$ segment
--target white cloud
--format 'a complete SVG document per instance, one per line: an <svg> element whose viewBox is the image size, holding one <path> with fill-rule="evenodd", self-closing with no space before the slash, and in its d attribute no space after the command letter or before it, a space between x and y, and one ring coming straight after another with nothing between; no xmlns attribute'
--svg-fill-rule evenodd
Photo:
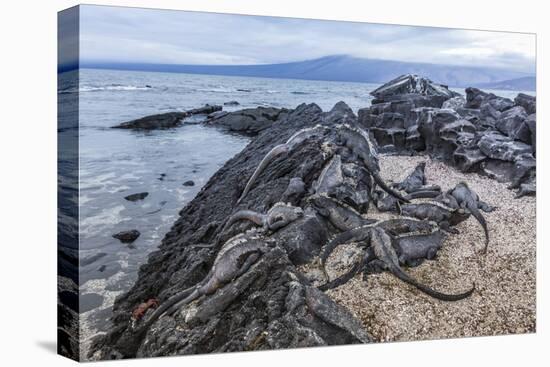
<svg viewBox="0 0 550 367"><path fill-rule="evenodd" d="M83 6L81 13L81 57L86 60L190 64L241 64L274 63L303 60L336 54L343 54L368 58L448 64L497 67L533 72L535 59L535 36L531 34L480 31L343 22L189 12L93 6Z"/></svg>

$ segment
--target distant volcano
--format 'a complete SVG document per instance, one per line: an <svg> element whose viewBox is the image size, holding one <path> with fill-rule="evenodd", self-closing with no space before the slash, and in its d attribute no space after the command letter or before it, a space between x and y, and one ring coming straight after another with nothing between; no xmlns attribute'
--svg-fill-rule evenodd
<svg viewBox="0 0 550 367"><path fill-rule="evenodd" d="M336 81L381 83L403 74L416 74L421 75L439 83L454 87L481 86L516 79L535 79L532 74L495 68L419 63L360 58L342 55L334 55L311 60L295 62L275 64L245 65L194 65L92 62L81 61L80 67L91 68L150 71L239 76L277 78ZM508 88L514 84L508 83Z"/></svg>

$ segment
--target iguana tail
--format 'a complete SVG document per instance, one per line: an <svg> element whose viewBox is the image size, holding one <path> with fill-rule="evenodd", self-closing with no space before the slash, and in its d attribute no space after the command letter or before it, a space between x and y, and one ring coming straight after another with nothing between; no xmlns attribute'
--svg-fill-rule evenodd
<svg viewBox="0 0 550 367"><path fill-rule="evenodd" d="M402 270L400 267L394 264L390 263L388 266L389 270L397 277L401 280L415 287L421 291L437 299L445 301L456 301L461 300L468 297L472 294L475 289L475 282L472 286L472 288L465 292L457 294L448 294L439 292L423 284L419 283Z"/></svg>
<svg viewBox="0 0 550 367"><path fill-rule="evenodd" d="M271 149L265 156L260 163L247 183L247 184L241 195L237 201L238 205L242 200L247 195L255 181L261 173L277 155L284 153L288 151L288 144L280 144Z"/></svg>
<svg viewBox="0 0 550 367"><path fill-rule="evenodd" d="M184 301L188 303L197 298L199 294L196 286L192 286L174 295L161 304L154 312L135 332L138 333L145 331L159 318L164 314L171 314L176 309L175 305L176 306Z"/></svg>
<svg viewBox="0 0 550 367"><path fill-rule="evenodd" d="M481 213L475 205L468 205L467 207L468 209L480 224L482 227L484 231L485 235L485 246L483 252L484 253L486 253L488 248L489 240L489 234L487 224L485 219Z"/></svg>
<svg viewBox="0 0 550 367"><path fill-rule="evenodd" d="M388 186L379 175L379 173L377 172L370 172L374 180L378 186L390 195L404 202L410 202L410 201L398 192Z"/></svg>

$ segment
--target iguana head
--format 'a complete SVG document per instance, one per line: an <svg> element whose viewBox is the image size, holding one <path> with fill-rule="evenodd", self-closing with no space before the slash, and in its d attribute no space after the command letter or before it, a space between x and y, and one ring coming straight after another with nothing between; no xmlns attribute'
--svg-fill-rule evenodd
<svg viewBox="0 0 550 367"><path fill-rule="evenodd" d="M282 203L277 203L267 212L267 225L270 230L276 230L286 226L292 222L297 220L304 215L303 211L300 207L296 207L288 204Z"/></svg>

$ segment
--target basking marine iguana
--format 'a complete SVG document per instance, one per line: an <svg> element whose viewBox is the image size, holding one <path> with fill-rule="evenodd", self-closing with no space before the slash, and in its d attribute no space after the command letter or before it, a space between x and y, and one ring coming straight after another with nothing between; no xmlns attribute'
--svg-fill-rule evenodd
<svg viewBox="0 0 550 367"><path fill-rule="evenodd" d="M489 240L489 234L486 221L479 209L483 210L485 212L492 212L495 208L480 200L478 195L472 190L468 186L465 182L459 182L455 188L448 191L448 195L453 197L461 208L467 209L476 219L479 222L483 229L485 234L485 246L483 252L486 253L487 251Z"/></svg>
<svg viewBox="0 0 550 367"><path fill-rule="evenodd" d="M461 209L473 215L483 228L485 236L485 247L483 252L486 253L489 241L489 234L486 221L480 211L481 210L488 213L494 211L494 207L480 200L478 195L464 182L460 182L452 189L445 192L429 191L419 191L411 193L407 197L411 199L424 198L434 198L431 202L435 204L439 203L442 204L444 209L448 209L459 212ZM384 211L391 210L395 210L397 204L389 198L386 197L382 200L378 200L377 205L380 210ZM419 217L421 209L415 208L416 213L411 214L416 217ZM408 206L404 205L401 209ZM434 209L433 212L439 211Z"/></svg>
<svg viewBox="0 0 550 367"><path fill-rule="evenodd" d="M327 128L321 125L317 125L313 127L300 130L291 136L285 143L277 145L270 150L264 157L248 181L241 195L236 203L238 205L246 196L252 187L252 186L261 173L278 155L289 152L301 143L311 137L323 133Z"/></svg>
<svg viewBox="0 0 550 367"><path fill-rule="evenodd" d="M230 217L224 227L224 230L229 228L236 222L240 220L248 220L263 228L265 230L275 231L302 217L304 215L302 208L279 202L271 207L266 214L259 213L251 210L242 210L238 211Z"/></svg>
<svg viewBox="0 0 550 367"><path fill-rule="evenodd" d="M223 286L229 283L243 274L257 261L269 245L264 238L256 236L246 236L239 234L225 243L218 253L215 259L211 269L204 279L195 285L177 293L166 300L155 310L147 320L145 320L133 330L134 335L138 337L149 329L156 320L165 314L171 315L181 307L204 295L210 295Z"/></svg>
<svg viewBox="0 0 550 367"><path fill-rule="evenodd" d="M438 226L435 222L426 221L410 218L397 218L395 219L383 220L368 224L361 225L336 235L323 249L319 257L321 266L326 275L325 265L328 258L337 246L345 243L356 242L363 242L368 240L372 229L378 227L383 229L396 238L407 235L409 236L418 235L429 235L440 230ZM402 264L414 259L412 254L403 253L400 256Z"/></svg>
<svg viewBox="0 0 550 367"><path fill-rule="evenodd" d="M469 214L464 208L451 208L437 201L433 201L427 202L405 204L401 205L401 215L408 216L423 220L427 220L436 222L440 228L450 233L457 234L458 230L452 227L468 219Z"/></svg>
<svg viewBox="0 0 550 367"><path fill-rule="evenodd" d="M389 194L404 202L410 202L402 194L388 186L380 176L380 168L378 160L378 153L376 147L370 138L367 132L359 128L352 127L346 124L338 126L338 137L341 143L353 151L358 156L377 185Z"/></svg>
<svg viewBox="0 0 550 367"><path fill-rule="evenodd" d="M420 162L415 168L402 182L392 184L392 187L404 191L409 194L420 191L435 191L440 192L441 190L440 186L436 185L427 185L427 182L425 174L425 170L426 162Z"/></svg>
<svg viewBox="0 0 550 367"><path fill-rule="evenodd" d="M355 128L346 124L342 124L337 126L338 141L353 151L360 159L376 183L385 191L403 201L408 202L400 193L392 189L384 182L380 176L380 170L376 148L365 131L359 128ZM304 129L297 132L288 139L286 143L277 145L270 150L262 160L250 178L237 202L238 205L248 193L256 180L261 173L275 157L281 154L289 152L301 143L312 136L319 135L327 131L327 127L320 125L313 127Z"/></svg>
<svg viewBox="0 0 550 367"><path fill-rule="evenodd" d="M308 201L318 214L325 218L336 228L341 231L346 231L375 221L367 219L350 206L337 200L325 194L317 194L308 198Z"/></svg>
<svg viewBox="0 0 550 367"><path fill-rule="evenodd" d="M466 298L472 294L475 289L475 284L473 284L471 289L459 294L448 294L440 292L418 282L409 275L403 271L399 265L399 260L393 244L394 239L382 228L375 226L364 232L365 236L363 240L367 242L369 247L366 249L364 257L353 266L348 272L337 278L319 287L319 289L324 290L333 288L345 283L363 268L372 262L377 262L401 280L415 287L421 291L437 299L445 301L457 301Z"/></svg>

